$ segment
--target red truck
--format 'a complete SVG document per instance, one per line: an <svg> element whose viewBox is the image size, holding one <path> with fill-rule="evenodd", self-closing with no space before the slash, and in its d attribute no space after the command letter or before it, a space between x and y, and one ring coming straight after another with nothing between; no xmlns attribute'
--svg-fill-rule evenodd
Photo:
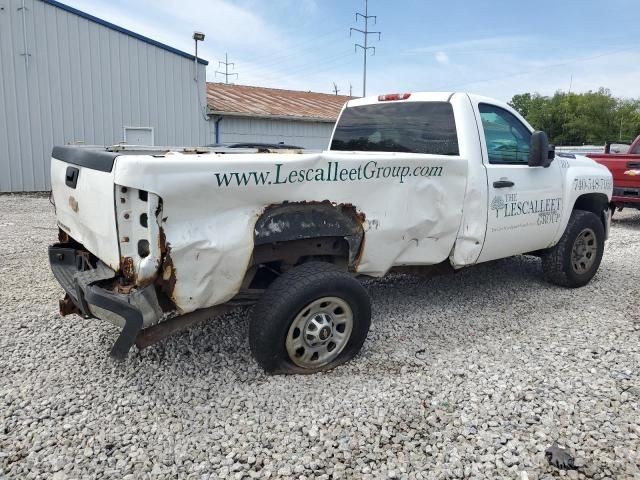
<svg viewBox="0 0 640 480"><path fill-rule="evenodd" d="M611 153L611 143L620 144L620 142L607 142L605 146L604 153L588 153L586 156L607 167L612 172L614 184L612 202L617 209L621 210L625 207L635 208L640 209L640 136L638 136L629 147L626 153Z"/></svg>

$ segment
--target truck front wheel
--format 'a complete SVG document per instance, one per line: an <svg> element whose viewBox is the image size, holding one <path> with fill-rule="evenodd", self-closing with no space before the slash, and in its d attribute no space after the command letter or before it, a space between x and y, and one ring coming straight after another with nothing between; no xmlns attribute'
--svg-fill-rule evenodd
<svg viewBox="0 0 640 480"><path fill-rule="evenodd" d="M311 373L332 368L353 358L360 350L366 338L370 325L371 309L369 296L358 280L329 263L309 262L294 268L277 278L269 287L254 308L251 319L249 336L251 351L260 366L270 373Z"/></svg>
<svg viewBox="0 0 640 480"><path fill-rule="evenodd" d="M593 278L599 267L604 251L605 232L604 227L598 216L591 212L575 209L572 213L564 233L559 242L552 248L542 255L542 264L545 277L552 283L562 286L572 288L584 286Z"/></svg>

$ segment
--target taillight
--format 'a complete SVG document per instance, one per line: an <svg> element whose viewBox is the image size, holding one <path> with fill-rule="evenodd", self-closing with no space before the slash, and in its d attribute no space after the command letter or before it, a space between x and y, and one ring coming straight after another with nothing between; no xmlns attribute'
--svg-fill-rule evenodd
<svg viewBox="0 0 640 480"><path fill-rule="evenodd" d="M378 97L378 101L387 101L404 100L408 99L411 95L411 93L402 93L404 94L396 93L391 93L393 94L379 95Z"/></svg>

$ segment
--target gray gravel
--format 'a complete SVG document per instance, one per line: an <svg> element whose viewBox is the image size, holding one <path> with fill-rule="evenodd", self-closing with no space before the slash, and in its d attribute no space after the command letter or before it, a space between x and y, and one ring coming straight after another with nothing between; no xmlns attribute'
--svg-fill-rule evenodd
<svg viewBox="0 0 640 480"><path fill-rule="evenodd" d="M640 213L628 211L617 214L600 271L590 286L570 291L543 283L539 260L522 256L432 279L396 275L366 283L374 300L374 325L362 353L347 365L327 373L310 376L265 376L249 356L245 313L229 315L177 335L118 364L106 356L118 329L104 322L57 315L57 299L62 295L47 266L46 247L56 236L52 209L45 197L0 195L0 475L9 478L289 478L509 478L513 479L588 478L640 478L640 306ZM555 441L574 451L578 471L560 472L546 464L543 451Z"/></svg>

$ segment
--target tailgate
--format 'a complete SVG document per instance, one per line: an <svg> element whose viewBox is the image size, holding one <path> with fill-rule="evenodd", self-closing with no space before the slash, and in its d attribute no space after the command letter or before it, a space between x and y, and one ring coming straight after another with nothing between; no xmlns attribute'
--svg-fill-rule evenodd
<svg viewBox="0 0 640 480"><path fill-rule="evenodd" d="M57 223L61 229L112 268L118 270L120 262L119 247L115 211L113 165L117 154L87 147L55 147L52 154L51 165L51 182L56 211Z"/></svg>

